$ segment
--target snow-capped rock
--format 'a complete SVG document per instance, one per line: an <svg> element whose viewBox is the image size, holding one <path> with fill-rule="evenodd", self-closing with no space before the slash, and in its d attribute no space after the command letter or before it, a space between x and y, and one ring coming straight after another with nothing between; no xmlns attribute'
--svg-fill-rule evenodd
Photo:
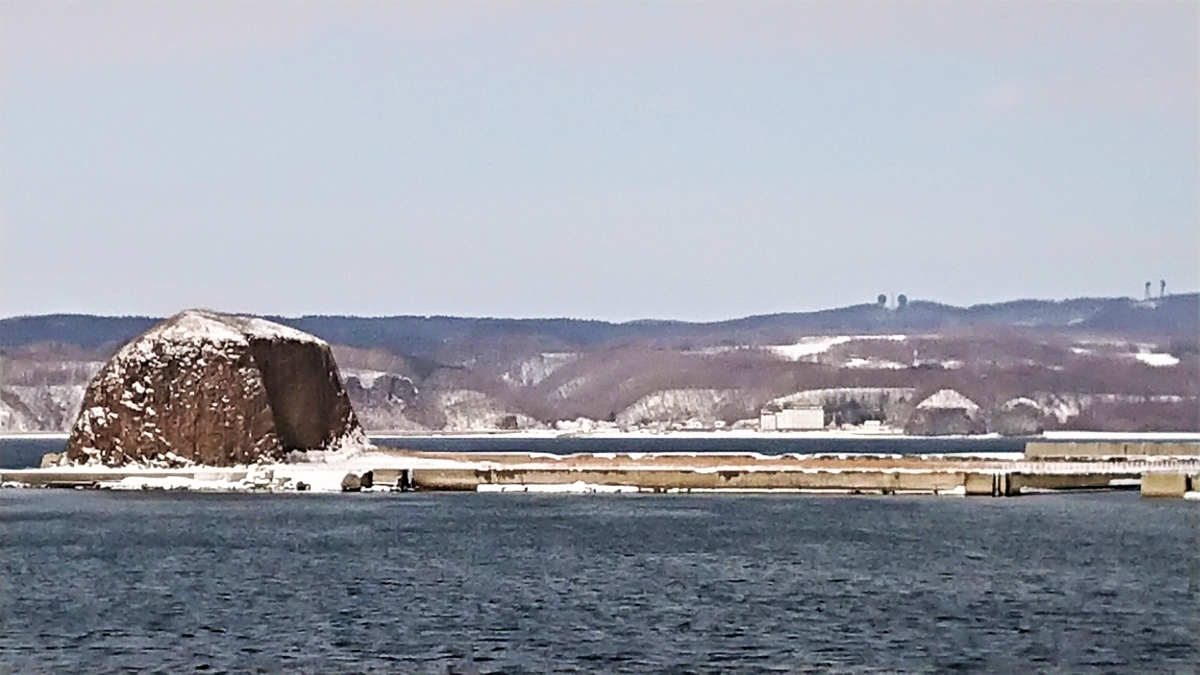
<svg viewBox="0 0 1200 675"><path fill-rule="evenodd" d="M959 409L976 412L981 408L975 403L955 390L949 389L942 389L921 401L917 406L917 410L940 409Z"/></svg>
<svg viewBox="0 0 1200 675"><path fill-rule="evenodd" d="M958 392L951 389L942 389L920 402L916 407L905 426L905 432L914 435L960 435L984 433L987 428L982 418L980 406Z"/></svg>
<svg viewBox="0 0 1200 675"><path fill-rule="evenodd" d="M328 345L315 337L265 320L188 310L156 326L121 349L90 382L68 442L67 458L69 462L117 465L162 461L172 458L214 467L281 459L289 452L357 447L366 441L342 384Z"/></svg>

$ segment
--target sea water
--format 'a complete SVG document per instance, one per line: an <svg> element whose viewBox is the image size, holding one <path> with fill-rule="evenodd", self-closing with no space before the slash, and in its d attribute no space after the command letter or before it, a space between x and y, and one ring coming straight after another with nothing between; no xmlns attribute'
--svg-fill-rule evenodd
<svg viewBox="0 0 1200 675"><path fill-rule="evenodd" d="M1143 499L1128 493L1039 495L1007 499L942 497L430 494L282 495L147 493L0 489L0 672L477 672L481 673L610 672L1195 672L1200 659L1200 502Z"/></svg>

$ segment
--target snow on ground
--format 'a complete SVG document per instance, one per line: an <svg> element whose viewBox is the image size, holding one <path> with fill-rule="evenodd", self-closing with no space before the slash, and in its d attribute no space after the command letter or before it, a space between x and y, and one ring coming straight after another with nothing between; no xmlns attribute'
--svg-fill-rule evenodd
<svg viewBox="0 0 1200 675"><path fill-rule="evenodd" d="M550 353L543 353L535 357L522 361L511 370L502 374L502 379L507 383L514 386L533 386L538 384L562 367L578 360L580 354L569 352L552 352Z"/></svg>
<svg viewBox="0 0 1200 675"><path fill-rule="evenodd" d="M1177 357L1167 353L1160 353L1143 351L1134 355L1137 360L1147 365L1154 367L1170 367L1178 365L1180 361Z"/></svg>
<svg viewBox="0 0 1200 675"><path fill-rule="evenodd" d="M855 357L848 360L844 365L846 368L859 369L880 369L899 370L908 369L907 365L892 361Z"/></svg>
<svg viewBox="0 0 1200 675"><path fill-rule="evenodd" d="M657 391L644 396L619 413L616 418L617 424L627 426L646 423L651 420L675 422L695 418L712 426L722 408L732 405L745 409L751 408L751 401L739 389L693 389L672 389Z"/></svg>
<svg viewBox="0 0 1200 675"><path fill-rule="evenodd" d="M67 430L74 421L81 406L85 391L84 385L67 384L69 385L8 385L3 387L3 392L14 399L15 406L0 400L0 431L18 432L50 429Z"/></svg>
<svg viewBox="0 0 1200 675"><path fill-rule="evenodd" d="M1175 395L1156 395L1146 396L1123 394L1093 394L1074 392L1036 392L1031 396L1044 410L1056 417L1059 423L1063 423L1070 419L1079 415L1089 408L1098 404L1126 404L1167 403L1198 402L1195 397L1186 397Z"/></svg>
<svg viewBox="0 0 1200 675"><path fill-rule="evenodd" d="M1177 357L1169 353L1156 351L1157 345L1146 343L1139 343L1133 345L1120 341L1080 341L1079 344L1099 346L1099 350L1094 347L1071 347L1070 351L1074 354L1082 356L1090 356L1099 355L1114 358L1132 358L1151 367L1172 367L1178 365L1180 361Z"/></svg>
<svg viewBox="0 0 1200 675"><path fill-rule="evenodd" d="M1194 432L1105 432L1083 431L1044 431L1043 436L1046 440L1077 441L1200 441L1200 433Z"/></svg>
<svg viewBox="0 0 1200 675"><path fill-rule="evenodd" d="M558 429L536 429L513 431L497 431L433 432L424 431L401 434L371 435L375 439L438 438L446 437L461 438L488 438L549 439L567 437L649 439L657 438L702 439L814 439L847 438L872 440L879 439L893 439L906 436L899 431L886 429L882 430L866 428L813 430L805 431L761 431L755 428L695 429L634 429L622 430L609 423L593 421L590 427L582 425L578 420L558 422ZM937 438L988 439L1001 438L998 434L966 436L945 436Z"/></svg>
<svg viewBox="0 0 1200 675"><path fill-rule="evenodd" d="M558 398L564 399L568 398L588 383L589 379L587 376L579 376L569 380L558 387L553 391L552 395Z"/></svg>
<svg viewBox="0 0 1200 675"><path fill-rule="evenodd" d="M379 378L390 373L383 371L363 369L340 368L339 373L344 380L352 377L356 378L361 386L365 389L371 389Z"/></svg>
<svg viewBox="0 0 1200 675"><path fill-rule="evenodd" d="M773 400L768 403L782 407L797 406L822 406L854 400L861 404L876 407L885 403L912 397L917 391L912 388L848 387L803 390Z"/></svg>
<svg viewBox="0 0 1200 675"><path fill-rule="evenodd" d="M584 417L580 417L573 420L560 420L553 423L553 428L559 432L566 432L562 434L551 434L552 436L565 435L575 436L584 435L592 435L599 433L620 431L617 424L613 422L599 421Z"/></svg>
<svg viewBox="0 0 1200 675"><path fill-rule="evenodd" d="M349 456L343 455L333 461L305 461L294 463L279 463L234 467L191 467L184 469L148 469L141 467L89 467L67 466L38 470L40 474L58 474L65 477L83 474L96 477L100 489L135 490L256 491L295 491L301 482L309 492L341 492L342 480L349 474L360 475L368 471L383 469L417 469L477 467L481 464L436 458L410 457L395 453L368 451Z"/></svg>
<svg viewBox="0 0 1200 675"><path fill-rule="evenodd" d="M446 417L445 428L462 430L494 428L498 418L506 414L503 406L493 398L482 392L465 389L457 389L438 393L438 402Z"/></svg>
<svg viewBox="0 0 1200 675"><path fill-rule="evenodd" d="M792 361L811 360L835 346L843 344L856 340L881 340L902 341L906 339L906 335L843 335L839 336L810 336L800 338L798 342L790 345L776 345L763 347L768 351L785 360Z"/></svg>

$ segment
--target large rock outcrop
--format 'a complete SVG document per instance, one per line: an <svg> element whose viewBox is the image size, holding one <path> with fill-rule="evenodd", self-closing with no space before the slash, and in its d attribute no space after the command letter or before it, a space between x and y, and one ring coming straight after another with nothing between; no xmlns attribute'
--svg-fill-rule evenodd
<svg viewBox="0 0 1200 675"><path fill-rule="evenodd" d="M943 389L925 399L917 406L904 428L905 433L912 435L923 435L932 436L982 434L986 432L986 427L982 418L980 406L956 391L949 389Z"/></svg>
<svg viewBox="0 0 1200 675"><path fill-rule="evenodd" d="M994 411L989 422L989 430L1006 436L1037 435L1043 433L1043 419L1049 415L1036 401L1026 398L1015 398L1007 401Z"/></svg>
<svg viewBox="0 0 1200 675"><path fill-rule="evenodd" d="M187 310L158 325L122 348L90 382L67 445L66 462L118 465L133 463L193 463L224 466L282 459L289 451L329 450L365 440L327 344L311 335L261 319Z"/></svg>

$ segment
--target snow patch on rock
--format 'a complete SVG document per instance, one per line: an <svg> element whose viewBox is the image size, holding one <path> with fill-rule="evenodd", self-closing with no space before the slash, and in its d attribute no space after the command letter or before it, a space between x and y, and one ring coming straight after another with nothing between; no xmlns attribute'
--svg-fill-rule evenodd
<svg viewBox="0 0 1200 675"><path fill-rule="evenodd" d="M360 369L351 369L343 368L339 371L344 383L350 378L355 378L364 389L371 389L379 378L390 373L383 371Z"/></svg>
<svg viewBox="0 0 1200 675"><path fill-rule="evenodd" d="M917 406L917 410L940 409L960 409L975 412L980 410L980 406L953 389L942 389L922 401Z"/></svg>

